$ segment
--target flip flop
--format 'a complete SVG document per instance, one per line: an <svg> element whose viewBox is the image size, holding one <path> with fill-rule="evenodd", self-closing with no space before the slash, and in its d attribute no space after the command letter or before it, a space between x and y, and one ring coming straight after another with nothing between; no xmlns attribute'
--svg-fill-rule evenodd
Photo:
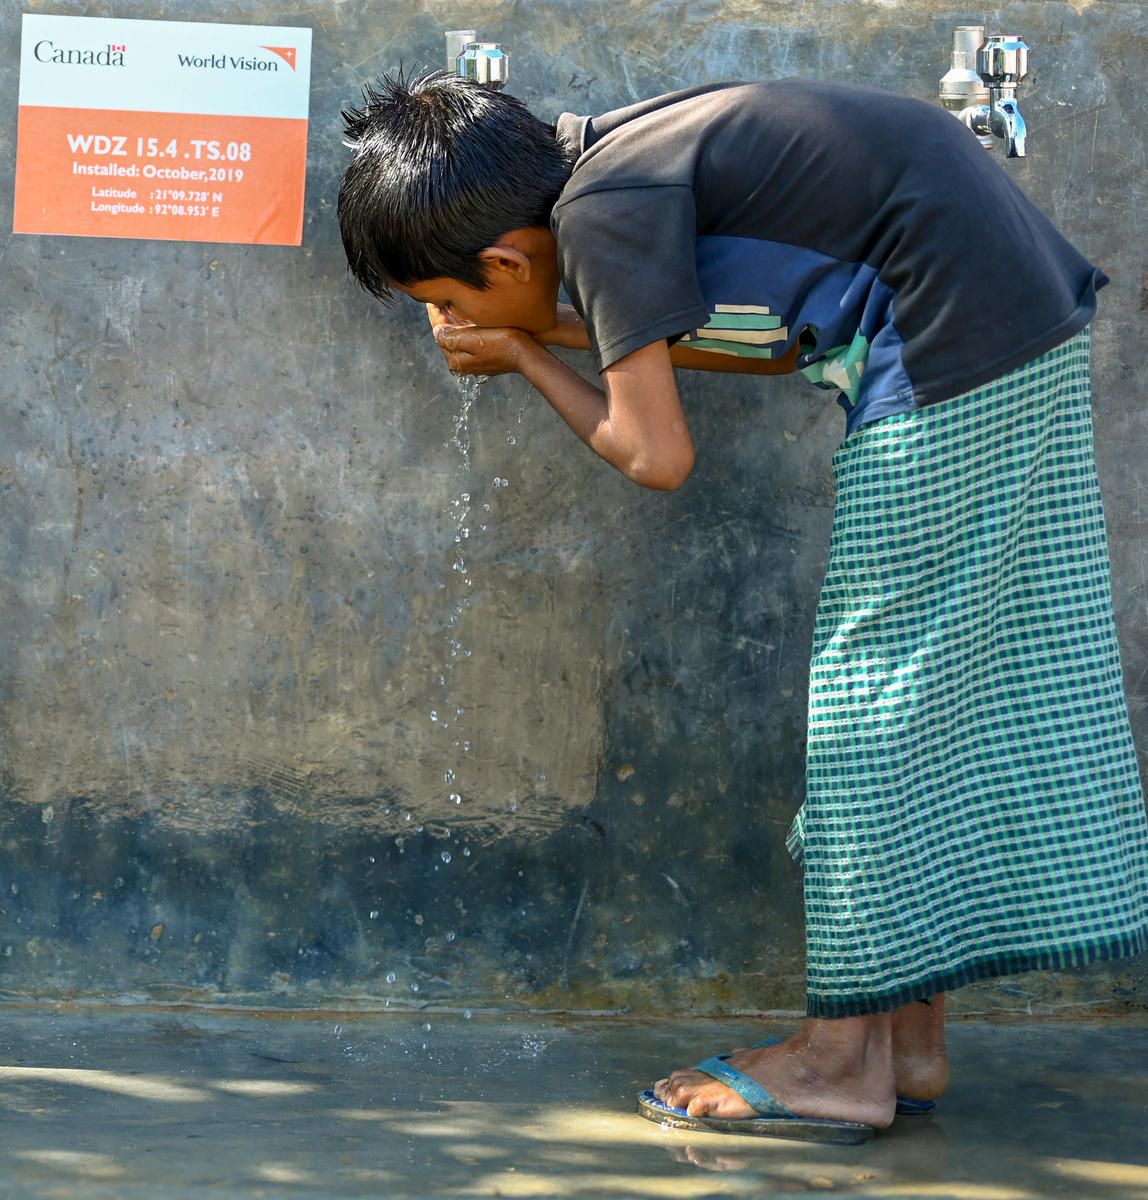
<svg viewBox="0 0 1148 1200"><path fill-rule="evenodd" d="M637 1112L645 1118L668 1127L710 1132L742 1134L836 1144L857 1144L874 1138L875 1128L864 1124L798 1116L779 1103L767 1090L749 1076L728 1064L728 1054L707 1059L694 1068L720 1081L736 1092L761 1115L754 1118L730 1119L707 1116L692 1117L684 1110L674 1108L659 1100L649 1088L638 1095Z"/></svg>

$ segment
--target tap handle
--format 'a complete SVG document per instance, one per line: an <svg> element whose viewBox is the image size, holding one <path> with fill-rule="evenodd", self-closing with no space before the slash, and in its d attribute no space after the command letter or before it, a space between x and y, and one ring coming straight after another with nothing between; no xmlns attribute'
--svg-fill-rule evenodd
<svg viewBox="0 0 1148 1200"><path fill-rule="evenodd" d="M458 73L467 78L496 90L502 90L507 84L509 77L509 53L498 43L472 42L465 46L458 59Z"/></svg>
<svg viewBox="0 0 1148 1200"><path fill-rule="evenodd" d="M986 86L1016 85L1027 74L1029 46L1015 35L995 35L987 38L976 54L976 69Z"/></svg>

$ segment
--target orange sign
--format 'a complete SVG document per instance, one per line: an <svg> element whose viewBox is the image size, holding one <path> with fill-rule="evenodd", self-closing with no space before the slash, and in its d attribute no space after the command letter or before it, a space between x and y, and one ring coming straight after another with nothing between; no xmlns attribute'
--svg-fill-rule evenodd
<svg viewBox="0 0 1148 1200"><path fill-rule="evenodd" d="M296 245L301 241L308 120L310 31L278 28L39 16L25 13L13 232ZM82 102L92 97L101 99L99 109Z"/></svg>

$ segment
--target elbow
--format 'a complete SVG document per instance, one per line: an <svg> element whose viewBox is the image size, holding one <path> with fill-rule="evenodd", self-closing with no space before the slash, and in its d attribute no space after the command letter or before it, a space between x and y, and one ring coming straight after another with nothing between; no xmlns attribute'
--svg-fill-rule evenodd
<svg viewBox="0 0 1148 1200"><path fill-rule="evenodd" d="M672 456L649 460L641 460L633 462L625 473L635 484L653 490L668 491L676 490L683 485L693 469L695 458L692 445L687 445Z"/></svg>

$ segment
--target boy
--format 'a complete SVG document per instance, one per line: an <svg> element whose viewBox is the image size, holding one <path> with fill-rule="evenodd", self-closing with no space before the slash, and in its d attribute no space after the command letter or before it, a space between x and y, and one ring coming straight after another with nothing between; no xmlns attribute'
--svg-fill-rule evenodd
<svg viewBox="0 0 1148 1200"><path fill-rule="evenodd" d="M1061 237L960 123L935 106L851 85L796 80L695 88L591 119L564 115L554 129L534 119L516 99L437 73L412 83L384 77L345 118L354 155L340 189L339 216L351 271L384 301L402 292L426 304L440 349L456 373L522 373L593 450L643 487L675 489L691 474L693 450L674 367L771 374L799 370L840 399L847 435L835 457L837 496L829 565L818 608L810 679L807 796L788 843L805 868L808 1016L798 1034L672 1072L639 1099L644 1116L690 1127L837 1140L863 1139L904 1111L927 1109L947 1086L943 993L979 978L1134 954L1148 946L1148 828L1123 697L1091 440L1087 328L1105 277ZM548 352L551 345L592 350L602 387L589 383Z"/></svg>

